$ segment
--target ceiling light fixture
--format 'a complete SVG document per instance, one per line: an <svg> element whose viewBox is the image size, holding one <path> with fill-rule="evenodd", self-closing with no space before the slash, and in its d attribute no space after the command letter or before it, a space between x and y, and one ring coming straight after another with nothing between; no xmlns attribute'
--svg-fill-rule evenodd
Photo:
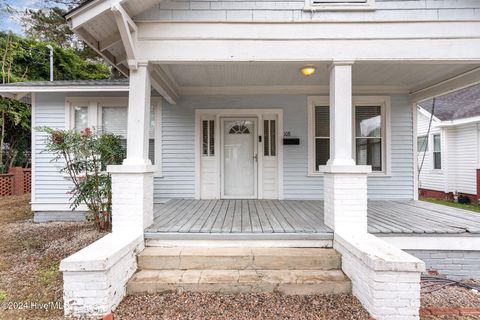
<svg viewBox="0 0 480 320"><path fill-rule="evenodd" d="M316 72L316 67L311 65L309 65L302 67L300 70L303 75L308 77L309 76L310 76Z"/></svg>

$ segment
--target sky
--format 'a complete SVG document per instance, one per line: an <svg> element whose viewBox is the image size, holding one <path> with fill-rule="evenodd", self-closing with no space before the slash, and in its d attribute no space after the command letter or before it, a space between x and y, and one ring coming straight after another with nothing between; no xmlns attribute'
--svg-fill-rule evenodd
<svg viewBox="0 0 480 320"><path fill-rule="evenodd" d="M0 30L5 31L11 31L18 34L23 34L22 26L19 22L18 17L13 16L5 12L4 10L6 6L9 6L16 10L24 11L26 9L38 9L43 8L45 4L45 0L0 0Z"/></svg>

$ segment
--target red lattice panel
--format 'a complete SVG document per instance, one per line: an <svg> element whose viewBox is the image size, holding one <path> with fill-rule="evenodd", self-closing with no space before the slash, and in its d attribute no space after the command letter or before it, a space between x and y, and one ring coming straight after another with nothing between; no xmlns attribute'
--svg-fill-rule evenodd
<svg viewBox="0 0 480 320"><path fill-rule="evenodd" d="M24 193L31 193L31 169L24 169L23 174L24 172L24 182L23 180L24 186Z"/></svg>
<svg viewBox="0 0 480 320"><path fill-rule="evenodd" d="M9 174L1 174L0 177L0 196L8 196L13 194L13 175Z"/></svg>

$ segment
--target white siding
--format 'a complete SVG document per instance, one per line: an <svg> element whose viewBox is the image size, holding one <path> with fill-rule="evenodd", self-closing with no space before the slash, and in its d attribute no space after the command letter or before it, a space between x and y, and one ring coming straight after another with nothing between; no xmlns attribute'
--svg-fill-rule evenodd
<svg viewBox="0 0 480 320"><path fill-rule="evenodd" d="M135 20L165 20L188 21L254 21L258 22L267 21L372 21L419 20L467 20L480 18L480 2L476 0L376 0L376 10L370 11L319 11L315 12L303 11L305 0L279 0L275 1L265 0L254 1L248 0L235 0L221 1L195 0L185 1L165 0L155 7L137 16Z"/></svg>
<svg viewBox="0 0 480 320"><path fill-rule="evenodd" d="M282 108L284 112L284 131L289 131L292 137L300 137L300 145L294 145L284 146L284 198L289 199L320 199L323 195L323 177L307 177L307 95L268 95L246 96L196 96L182 97L175 106L164 103L163 114L164 159L163 168L164 178L155 180L155 195L158 202L161 198L180 197L195 198L194 115L194 108ZM392 99L391 122L392 126L391 130L392 140L391 153L392 168L390 176L381 176L368 178L368 191L370 199L412 199L414 194L413 179L413 118L412 109L407 95L393 95Z"/></svg>
<svg viewBox="0 0 480 320"><path fill-rule="evenodd" d="M449 192L455 192L466 193L475 195L477 193L476 186L476 170L478 167L478 131L476 123L440 128L438 122L433 121L429 139L429 149L425 154L424 164L420 176L419 187L421 188ZM433 159L432 155L433 145L432 135L441 133L442 145L442 170L433 170ZM426 135L428 128L429 118L418 111L418 136ZM423 156L423 152L418 152L418 162L420 166Z"/></svg>
<svg viewBox="0 0 480 320"><path fill-rule="evenodd" d="M323 177L307 177L307 95L243 95L241 96L198 96L182 97L175 106L164 102L162 121L163 145L163 178L155 178L154 185L156 202L168 198L195 198L195 141L194 136L195 108L248 108L252 109L269 108L280 108L284 110L284 131L290 131L292 137L300 137L300 145L284 146L284 198L289 199L320 199L323 194ZM391 134L392 138L391 155L392 167L390 176L368 177L368 196L372 199L412 199L414 194L413 177L413 138L412 109L407 95L392 95L391 100ZM36 147L35 160L35 190L34 201L46 203L67 203L69 198L67 193L69 189L67 180L60 176L57 167L50 163L51 155L44 153L43 136L36 132L34 142ZM80 96L80 94L48 93L50 94L37 94L35 113L36 126L47 126L57 128L65 128L65 97L70 96Z"/></svg>
<svg viewBox="0 0 480 320"><path fill-rule="evenodd" d="M449 130L448 137L452 138L447 140L448 156L448 176L449 178L447 187L449 192L457 191L463 193L476 194L476 170L478 167L478 141L477 124L467 124L469 125L458 126Z"/></svg>
<svg viewBox="0 0 480 320"><path fill-rule="evenodd" d="M32 143L35 147L34 161L35 165L34 169L34 176L35 180L33 181L35 194L32 195L32 202L40 204L67 204L61 209L68 210L70 184L66 178L59 174L60 164L51 163L52 155L44 151L45 134L39 132L34 129L34 134ZM90 97L95 95L100 96L102 94L66 93L36 93L35 106L33 117L35 117L35 124L36 128L43 127L48 127L58 129L66 129L67 125L65 111L65 103L66 97L78 97L85 96ZM119 96L119 94L111 93L108 96Z"/></svg>
<svg viewBox="0 0 480 320"><path fill-rule="evenodd" d="M445 173L446 164L444 148L442 150L442 170L433 170L433 158L432 154L433 148L433 144L432 135L440 133L440 128L438 128L438 123L433 119L429 136L428 149L425 153L421 152L418 152L418 164L420 172L419 181L419 188L429 189L433 190L444 191L446 182ZM417 136L422 136L427 135L429 123L430 119L423 114L419 112L417 114ZM445 142L445 136L441 135L442 142ZM445 143L442 143L442 147L445 147ZM423 159L423 166L421 165Z"/></svg>

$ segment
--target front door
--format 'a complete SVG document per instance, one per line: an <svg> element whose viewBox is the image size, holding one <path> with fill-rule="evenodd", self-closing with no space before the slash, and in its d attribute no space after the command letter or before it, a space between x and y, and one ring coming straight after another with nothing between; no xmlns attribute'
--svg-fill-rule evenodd
<svg viewBox="0 0 480 320"><path fill-rule="evenodd" d="M257 131L257 118L221 118L221 148L222 152L221 159L221 194L222 198L229 198L244 199L257 197Z"/></svg>

